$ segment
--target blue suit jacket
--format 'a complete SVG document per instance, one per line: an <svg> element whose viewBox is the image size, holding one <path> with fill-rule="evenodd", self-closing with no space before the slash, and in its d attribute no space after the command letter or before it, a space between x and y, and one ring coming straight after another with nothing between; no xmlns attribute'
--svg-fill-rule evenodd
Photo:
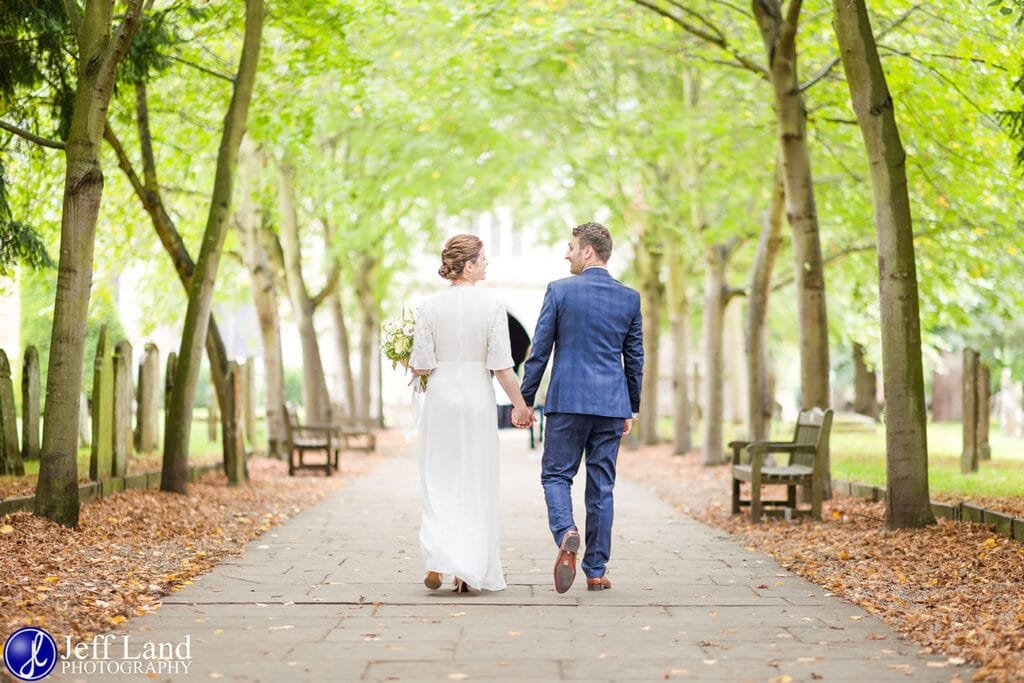
<svg viewBox="0 0 1024 683"><path fill-rule="evenodd" d="M551 379L544 404L544 413L570 413L627 418L639 410L643 364L642 325L639 293L621 284L602 268L589 268L579 275L551 282L548 286L534 335L531 355L526 362L521 389L527 405L532 405L553 348L554 358Z"/></svg>

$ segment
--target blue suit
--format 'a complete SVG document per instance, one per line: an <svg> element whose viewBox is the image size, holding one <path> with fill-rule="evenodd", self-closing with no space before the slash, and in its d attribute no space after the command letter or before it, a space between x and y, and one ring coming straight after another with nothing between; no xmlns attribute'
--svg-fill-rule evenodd
<svg viewBox="0 0 1024 683"><path fill-rule="evenodd" d="M605 268L591 267L579 275L552 282L548 286L534 335L531 357L526 361L521 390L527 405L532 405L552 351L555 357L544 407L547 424L541 477L548 509L549 523L556 545L568 529L577 528L572 516L571 485L585 455L587 470L585 551L581 567L589 578L604 576L610 550L616 460L625 420L639 410L643 364L642 327L639 293L614 280Z"/></svg>

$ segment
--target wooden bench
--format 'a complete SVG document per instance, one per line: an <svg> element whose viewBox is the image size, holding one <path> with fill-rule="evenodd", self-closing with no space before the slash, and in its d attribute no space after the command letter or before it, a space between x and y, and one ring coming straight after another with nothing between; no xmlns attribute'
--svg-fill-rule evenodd
<svg viewBox="0 0 1024 683"><path fill-rule="evenodd" d="M326 425L300 424L295 406L288 404L284 407L287 440L289 445L288 451L289 475L293 477L296 470L305 468L314 469L323 469L328 477L339 468L340 444L335 426ZM324 456L324 463L306 463L303 458L307 452L321 452Z"/></svg>
<svg viewBox="0 0 1024 683"><path fill-rule="evenodd" d="M337 436L344 450L356 450L370 452L376 451L376 441L375 422L369 418L362 418L346 417L345 412L339 404L332 403L331 408L332 423L337 431Z"/></svg>
<svg viewBox="0 0 1024 683"><path fill-rule="evenodd" d="M789 508L793 513L806 514L819 521L821 517L822 485L824 462L834 411L814 408L799 412L793 439L788 442L758 442L736 441L728 443L732 451L732 514L740 513L742 507L749 506L752 522L759 522L766 507ZM784 501L761 501L761 487L767 485L786 485L788 498ZM810 485L811 495L810 510L798 510L796 492L797 485ZM789 454L787 465L766 464L765 456L769 454ZM740 499L741 482L750 482L752 498L748 501Z"/></svg>

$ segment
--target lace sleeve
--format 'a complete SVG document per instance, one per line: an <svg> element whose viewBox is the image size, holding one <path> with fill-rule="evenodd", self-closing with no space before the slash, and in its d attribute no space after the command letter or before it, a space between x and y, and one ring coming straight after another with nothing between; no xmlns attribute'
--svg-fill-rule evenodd
<svg viewBox="0 0 1024 683"><path fill-rule="evenodd" d="M501 370L513 367L508 319L505 306L500 302L496 304L488 335L487 366L488 370Z"/></svg>
<svg viewBox="0 0 1024 683"><path fill-rule="evenodd" d="M410 367L417 370L431 370L436 368L435 344L431 317L426 306L422 306L416 316L413 347L409 363Z"/></svg>

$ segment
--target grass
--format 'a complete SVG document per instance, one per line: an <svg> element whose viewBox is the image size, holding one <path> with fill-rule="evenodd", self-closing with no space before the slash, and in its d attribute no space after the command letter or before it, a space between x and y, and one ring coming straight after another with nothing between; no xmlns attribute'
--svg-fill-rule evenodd
<svg viewBox="0 0 1024 683"><path fill-rule="evenodd" d="M197 412L197 418L194 422L190 434L189 463L193 465L216 462L220 460L222 451L219 441L219 431L217 440L212 441L208 439L206 419L200 419ZM78 470L80 480L88 480L91 451L89 447L79 447L78 452ZM160 454L147 454L133 453L133 460L145 460L144 470L160 470ZM39 469L39 460L27 460L25 464L26 477L37 478ZM129 466L130 473L139 471L130 461Z"/></svg>
<svg viewBox="0 0 1024 683"><path fill-rule="evenodd" d="M960 455L962 444L962 431L960 423L930 423L927 428L929 453L929 488L931 493L942 493L963 497L1000 497L1024 495L1024 440L1005 436L993 428L990 434L992 460L981 462L978 473L965 475L960 473ZM886 485L886 474L884 425L875 425L868 428L853 428L840 424L833 429L831 439L832 477L875 485Z"/></svg>
<svg viewBox="0 0 1024 683"><path fill-rule="evenodd" d="M993 459L981 462L978 473L966 475L960 474L960 454L962 446L962 426L958 423L929 423L927 427L929 456L929 486L931 494L940 493L963 498L1024 496L1024 439L1003 436L994 425L989 435ZM852 424L840 422L833 425L830 444L833 477L882 487L886 484L885 429L882 424ZM792 425L775 422L772 426L772 439L787 440L792 439ZM671 440L672 424L667 417L659 421L659 433L664 440ZM725 442L734 439L743 426L728 424L724 426ZM699 448L702 440L701 428L693 431L694 448Z"/></svg>

